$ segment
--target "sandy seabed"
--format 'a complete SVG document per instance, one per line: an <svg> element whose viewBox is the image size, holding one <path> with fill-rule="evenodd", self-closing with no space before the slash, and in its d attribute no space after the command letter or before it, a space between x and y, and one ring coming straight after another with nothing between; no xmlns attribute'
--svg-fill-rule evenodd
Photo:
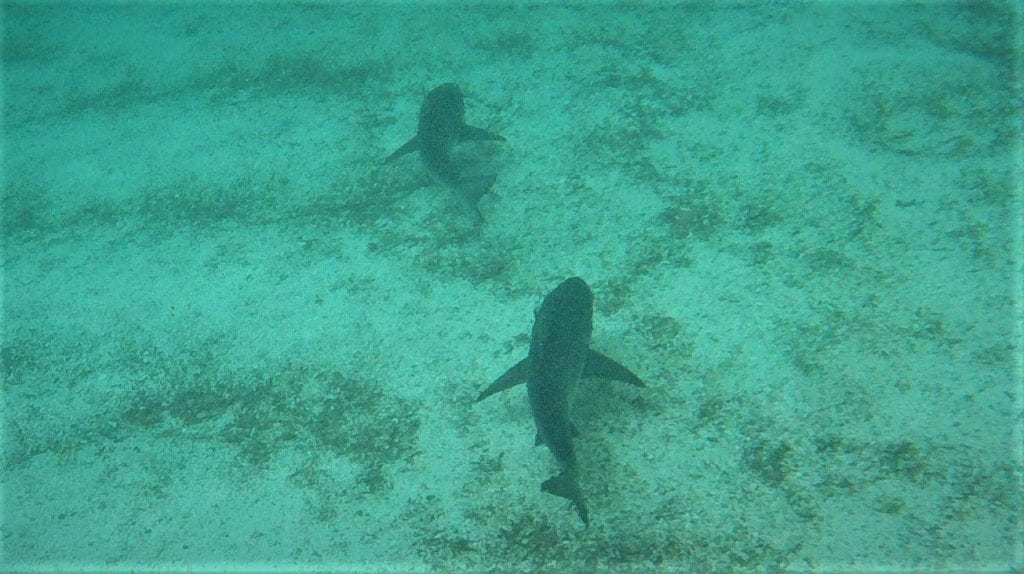
<svg viewBox="0 0 1024 574"><path fill-rule="evenodd" d="M3 4L3 472L2 571L447 572L1018 571L1024 567L1022 540L1021 241L1021 16L1018 4L813 3L597 5L429 4ZM593 523L585 529L568 503L538 488L557 468L546 449L533 446L534 426L521 388L474 405L476 394L527 352L534 307L556 284L573 274L586 278L596 294L594 346L644 377L646 390L600 380L583 380L574 412L581 479ZM383 167L380 161L412 135L426 91L454 81L465 91L467 122L505 135L507 144L479 146L499 174L477 227L448 189L435 185L413 156Z"/></svg>

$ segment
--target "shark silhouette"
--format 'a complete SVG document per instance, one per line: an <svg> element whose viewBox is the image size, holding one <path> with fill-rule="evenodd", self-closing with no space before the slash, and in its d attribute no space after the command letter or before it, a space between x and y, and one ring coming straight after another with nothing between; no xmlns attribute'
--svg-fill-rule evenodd
<svg viewBox="0 0 1024 574"><path fill-rule="evenodd" d="M583 522L589 525L589 514L578 480L579 471L572 441L577 432L570 418L570 403L577 383L584 377L593 377L619 380L641 387L645 384L626 367L589 347L593 328L593 297L591 289L583 279L574 277L564 281L545 297L535 316L528 355L496 380L479 395L477 402L525 381L531 410L537 429L537 444L546 444L560 468L560 473L542 483L542 490L571 501Z"/></svg>
<svg viewBox="0 0 1024 574"><path fill-rule="evenodd" d="M417 134L389 156L385 164L413 151L418 151L423 162L430 174L438 181L454 190L479 221L481 217L478 206L479 198L489 191L496 178L494 174L468 176L463 174L452 158L452 149L455 144L467 141L506 141L504 137L465 123L463 94L456 84L446 83L431 90L421 106Z"/></svg>

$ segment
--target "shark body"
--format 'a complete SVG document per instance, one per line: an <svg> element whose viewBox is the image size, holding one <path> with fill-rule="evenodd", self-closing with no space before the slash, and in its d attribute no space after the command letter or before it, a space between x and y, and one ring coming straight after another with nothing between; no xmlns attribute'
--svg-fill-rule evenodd
<svg viewBox="0 0 1024 574"><path fill-rule="evenodd" d="M537 444L546 444L560 469L560 473L542 483L542 490L570 500L584 523L589 525L589 513L578 481L579 471L572 440L577 433L570 416L571 399L579 381L587 376L619 380L638 386L644 386L643 382L627 368L589 347L592 333L593 299L592 291L583 279L574 277L563 282L546 296L536 314L528 356L506 372L479 395L477 402L496 393L525 382L531 411L537 428Z"/></svg>
<svg viewBox="0 0 1024 574"><path fill-rule="evenodd" d="M452 83L446 83L431 90L426 97L420 110L417 134L389 156L385 164L416 150L430 174L438 181L454 190L480 220L478 205L480 197L489 191L496 178L494 174L467 176L463 174L452 158L452 148L457 143L468 141L506 141L503 136L466 124L463 94L458 86Z"/></svg>

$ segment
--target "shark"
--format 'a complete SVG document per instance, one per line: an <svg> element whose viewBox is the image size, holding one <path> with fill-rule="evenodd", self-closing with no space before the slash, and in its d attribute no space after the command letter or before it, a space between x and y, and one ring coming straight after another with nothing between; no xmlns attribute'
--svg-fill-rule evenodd
<svg viewBox="0 0 1024 574"><path fill-rule="evenodd" d="M478 205L480 198L490 190L496 178L495 174L465 175L452 157L452 150L455 144L470 141L507 141L504 137L481 128L466 124L464 98L461 90L455 83L447 83L430 90L420 108L417 134L385 159L385 164L414 151L418 151L422 161L433 178L453 190L473 213L478 221L482 220Z"/></svg>
<svg viewBox="0 0 1024 574"><path fill-rule="evenodd" d="M585 525L589 525L589 513L579 482L579 468L573 445L573 438L578 434L570 414L573 396L580 381L589 378L601 378L621 381L643 388L645 383L626 367L590 347L593 330L593 293L588 284L578 276L564 281L546 296L535 313L528 355L509 369L478 395L477 402L522 383L526 384L529 404L537 432L536 444L547 445L559 468L559 474L542 482L542 491L570 500Z"/></svg>

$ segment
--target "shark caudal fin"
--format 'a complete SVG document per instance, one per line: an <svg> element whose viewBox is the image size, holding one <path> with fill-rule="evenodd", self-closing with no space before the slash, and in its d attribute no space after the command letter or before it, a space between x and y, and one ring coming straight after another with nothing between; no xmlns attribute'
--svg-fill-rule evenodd
<svg viewBox="0 0 1024 574"><path fill-rule="evenodd" d="M542 485L542 491L567 499L571 501L584 524L589 526L589 516L587 508L578 484L575 472L571 470L565 470L560 474L545 481Z"/></svg>

